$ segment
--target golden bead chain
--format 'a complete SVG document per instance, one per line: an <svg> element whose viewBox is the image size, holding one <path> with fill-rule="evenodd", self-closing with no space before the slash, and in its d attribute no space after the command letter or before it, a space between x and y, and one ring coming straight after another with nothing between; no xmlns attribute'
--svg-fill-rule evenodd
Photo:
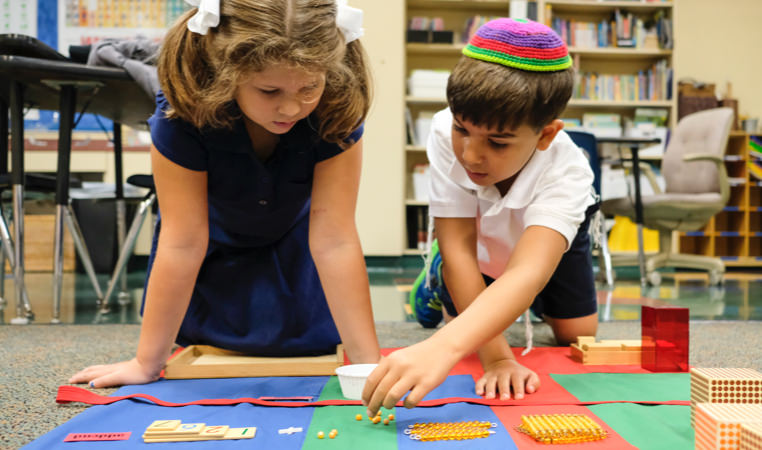
<svg viewBox="0 0 762 450"><path fill-rule="evenodd" d="M481 438L485 438L495 433L491 428L497 427L497 424L486 421L463 421L461 422L439 422L417 423L408 426L404 433L409 435L410 439L424 441L455 440L465 440Z"/></svg>

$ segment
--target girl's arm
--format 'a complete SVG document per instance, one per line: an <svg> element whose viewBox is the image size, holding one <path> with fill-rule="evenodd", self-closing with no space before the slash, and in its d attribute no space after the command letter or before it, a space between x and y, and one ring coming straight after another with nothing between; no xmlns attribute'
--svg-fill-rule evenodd
<svg viewBox="0 0 762 450"><path fill-rule="evenodd" d="M315 168L311 204L309 235L309 245L326 297L328 305L349 358L354 363L377 363L381 355L375 331L370 300L369 284L366 267L355 223L355 212L361 169L362 139L342 153L317 164Z"/></svg>
<svg viewBox="0 0 762 450"><path fill-rule="evenodd" d="M162 224L156 254L146 292L144 311L136 359L115 364L89 367L70 378L71 383L89 382L94 388L126 384L140 384L156 380L168 357L187 309L200 267L207 249L208 237L207 173L186 169L172 162L152 147L151 152L154 180L161 209Z"/></svg>

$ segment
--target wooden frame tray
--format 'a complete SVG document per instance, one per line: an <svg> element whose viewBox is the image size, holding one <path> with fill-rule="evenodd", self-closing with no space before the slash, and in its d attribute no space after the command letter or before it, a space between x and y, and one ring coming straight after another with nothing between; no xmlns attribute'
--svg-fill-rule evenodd
<svg viewBox="0 0 762 450"><path fill-rule="evenodd" d="M344 361L343 345L338 345L335 354L319 356L289 357L255 357L236 352L205 345L191 345L169 360L165 368L164 377L170 379L217 378L242 377L289 376L312 376L335 375L335 369L343 365Z"/></svg>

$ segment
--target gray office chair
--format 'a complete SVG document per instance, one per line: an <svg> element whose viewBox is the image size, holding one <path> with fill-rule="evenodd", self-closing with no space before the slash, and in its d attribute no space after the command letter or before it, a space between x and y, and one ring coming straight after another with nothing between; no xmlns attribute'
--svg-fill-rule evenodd
<svg viewBox="0 0 762 450"><path fill-rule="evenodd" d="M658 185L649 164L641 164L656 194L642 197L644 216L644 226L659 231L659 253L646 258L646 272L648 281L653 285L659 285L662 277L656 269L664 267L688 268L708 271L710 285L721 284L725 268L721 258L672 252L672 231L695 231L704 226L714 215L722 210L728 201L730 189L723 156L726 150L733 114L731 108L718 108L687 115L680 120L667 147L662 163L662 173L667 184L663 193ZM629 197L606 200L602 205L602 210L608 215L621 215L634 219L633 199ZM612 261L615 265L637 265L636 257L621 257L615 255Z"/></svg>

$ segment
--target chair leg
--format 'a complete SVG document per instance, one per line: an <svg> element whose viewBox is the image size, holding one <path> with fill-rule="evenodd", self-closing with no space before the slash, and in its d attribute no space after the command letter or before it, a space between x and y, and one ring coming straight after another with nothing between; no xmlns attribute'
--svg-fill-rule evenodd
<svg viewBox="0 0 762 450"><path fill-rule="evenodd" d="M66 224L72 236L75 246L98 299L98 303L100 306L103 302L103 294L97 279L88 248L87 247L82 232L72 208L70 204L64 209Z"/></svg>
<svg viewBox="0 0 762 450"><path fill-rule="evenodd" d="M16 243L14 251L14 276L16 296L16 317L11 320L11 324L18 325L28 324L30 322L29 315L31 311L28 304L25 304L26 296L24 281L24 244L23 240L24 232L24 209L23 205L24 193L24 162L23 153L24 139L23 116L23 89L21 83L12 80L10 84L11 138L12 188L14 231L14 239Z"/></svg>
<svg viewBox="0 0 762 450"><path fill-rule="evenodd" d="M106 313L109 309L109 300L126 266L133 249L141 228L156 199L156 194L152 192L149 196L142 201L139 205L130 227L129 231L121 248L120 248L118 260L107 288L101 307L101 313Z"/></svg>
<svg viewBox="0 0 762 450"><path fill-rule="evenodd" d="M14 248L13 243L5 217L0 209L0 244L2 247L2 260L3 274L4 272L5 261L8 260L12 275L15 270ZM28 295L24 285L22 300L25 312L25 316L30 320L34 319L34 314L32 310ZM3 282L0 285L0 304L8 304L4 297L5 295L5 285L4 287L5 276L3 275Z"/></svg>
<svg viewBox="0 0 762 450"><path fill-rule="evenodd" d="M607 235L605 227L605 220L601 211L600 210L595 213L601 215L599 222L600 222L600 240L599 244L600 248L600 258L601 266L604 271L605 280L607 287L613 287L613 274L611 256L609 249Z"/></svg>
<svg viewBox="0 0 762 450"><path fill-rule="evenodd" d="M126 237L126 206L124 198L118 198L116 201L117 223L117 230L118 248L121 250L124 245ZM130 296L127 290L127 279L126 272L123 271L119 277L120 289L117 295L117 302L121 305L128 305L130 302Z"/></svg>

